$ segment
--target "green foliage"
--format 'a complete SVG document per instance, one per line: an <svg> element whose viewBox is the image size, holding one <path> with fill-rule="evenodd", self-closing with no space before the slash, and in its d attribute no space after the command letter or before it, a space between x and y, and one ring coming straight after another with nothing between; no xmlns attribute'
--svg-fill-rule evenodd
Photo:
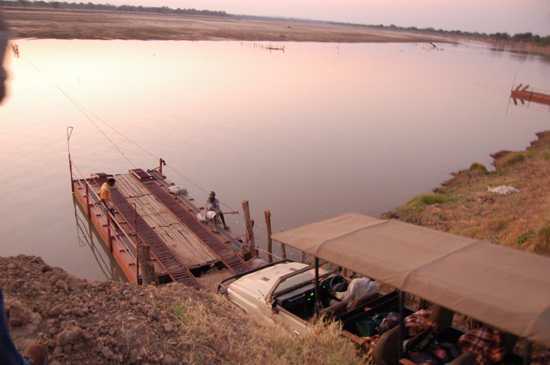
<svg viewBox="0 0 550 365"><path fill-rule="evenodd" d="M469 169L472 172L477 172L483 174L488 174L489 171L488 170L483 164L479 163L476 162L471 165Z"/></svg>
<svg viewBox="0 0 550 365"><path fill-rule="evenodd" d="M145 12L192 15L221 16L227 16L228 14L224 11L199 10L194 8L186 9L177 8L144 6L126 5L122 5L118 6L109 4L104 4L77 2L46 1L40 0L35 1L21 0L14 1L0 0L0 6L10 6L31 7L71 9L103 10L114 11L126 11Z"/></svg>
<svg viewBox="0 0 550 365"><path fill-rule="evenodd" d="M477 32L470 32L458 30L452 30L436 29L432 27L427 28L409 27L403 27L392 24L388 26L381 24L373 26L379 28L387 28L393 30L400 30L416 32L433 33L437 33L445 35L453 35L488 39L486 40L519 42L526 43L533 43L542 46L550 46L550 36L543 36L535 34L529 32L525 33L510 34L503 32L499 32L490 34Z"/></svg>
<svg viewBox="0 0 550 365"><path fill-rule="evenodd" d="M184 324L186 321L186 310L184 306L182 304L178 303L179 304L174 305L173 310L174 314L178 320L182 321Z"/></svg>
<svg viewBox="0 0 550 365"><path fill-rule="evenodd" d="M517 239L516 241L518 246L522 246L523 244L531 239L536 235L534 231L532 230L530 230L526 232L517 237Z"/></svg>
<svg viewBox="0 0 550 365"><path fill-rule="evenodd" d="M498 166L502 167L506 167L511 166L524 161L526 160L526 154L522 152L513 152L504 156L497 162Z"/></svg>
<svg viewBox="0 0 550 365"><path fill-rule="evenodd" d="M451 201L452 200L451 196L447 194L437 193L432 193L428 194L423 194L416 197L407 203L407 207L411 209L417 210L421 210L427 206L437 204L443 204Z"/></svg>
<svg viewBox="0 0 550 365"><path fill-rule="evenodd" d="M549 161L550 159L550 151L546 150L548 151L544 151L543 154L543 159L547 161Z"/></svg>

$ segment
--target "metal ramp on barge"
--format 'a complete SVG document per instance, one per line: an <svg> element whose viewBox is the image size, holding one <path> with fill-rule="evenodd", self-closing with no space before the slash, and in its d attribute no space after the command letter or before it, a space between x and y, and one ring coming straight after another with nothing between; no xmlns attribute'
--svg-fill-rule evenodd
<svg viewBox="0 0 550 365"><path fill-rule="evenodd" d="M159 170L134 169L125 174L110 175L106 174L96 174L88 178L71 179L75 200L102 242L105 248L120 267L129 282L142 283L147 276L148 272L152 271L156 282L178 282L194 288L201 288L200 277L212 273L218 276L222 271L230 275L240 274L249 270L250 266L245 257L250 258L253 246L244 244L229 233L201 221L197 216L199 209L188 198L171 193L169 189L171 185ZM116 185L110 190L114 209L111 213L105 209L97 194L102 183L112 176L116 179Z"/></svg>

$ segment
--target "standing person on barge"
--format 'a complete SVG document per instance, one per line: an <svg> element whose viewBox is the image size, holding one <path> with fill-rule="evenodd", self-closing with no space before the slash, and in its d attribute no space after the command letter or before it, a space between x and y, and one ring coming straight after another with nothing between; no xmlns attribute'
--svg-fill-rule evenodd
<svg viewBox="0 0 550 365"><path fill-rule="evenodd" d="M107 181L102 184L99 191L99 196L102 202L107 210L112 212L113 210L109 205L111 201L111 188L115 186L116 180L111 177L107 179Z"/></svg>
<svg viewBox="0 0 550 365"><path fill-rule="evenodd" d="M221 209L220 203L218 199L216 197L216 193L212 190L207 201L207 211L212 211L216 213L216 218L219 217L222 223L225 230L229 229L226 223L224 215Z"/></svg>

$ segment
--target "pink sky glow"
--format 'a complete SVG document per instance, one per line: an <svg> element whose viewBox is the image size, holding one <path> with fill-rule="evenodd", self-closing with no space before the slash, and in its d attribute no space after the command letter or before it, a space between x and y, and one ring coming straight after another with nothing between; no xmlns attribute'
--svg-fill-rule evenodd
<svg viewBox="0 0 550 365"><path fill-rule="evenodd" d="M550 36L550 0L106 0L117 5L128 4L223 10L231 13L257 15L293 17L374 24L393 24L405 26L413 26L488 32L504 31L513 33L522 32L532 32Z"/></svg>

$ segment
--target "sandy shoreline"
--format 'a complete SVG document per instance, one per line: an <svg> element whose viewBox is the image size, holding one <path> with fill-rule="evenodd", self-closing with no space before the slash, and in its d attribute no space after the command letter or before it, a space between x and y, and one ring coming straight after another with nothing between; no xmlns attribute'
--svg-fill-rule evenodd
<svg viewBox="0 0 550 365"><path fill-rule="evenodd" d="M9 25L13 38L88 39L158 40L232 40L255 41L338 42L441 42L449 41L441 37L377 29L364 26L344 25L321 22L291 20L259 19L234 16L218 16L168 15L148 13L132 13L89 10L72 10L0 7Z"/></svg>

